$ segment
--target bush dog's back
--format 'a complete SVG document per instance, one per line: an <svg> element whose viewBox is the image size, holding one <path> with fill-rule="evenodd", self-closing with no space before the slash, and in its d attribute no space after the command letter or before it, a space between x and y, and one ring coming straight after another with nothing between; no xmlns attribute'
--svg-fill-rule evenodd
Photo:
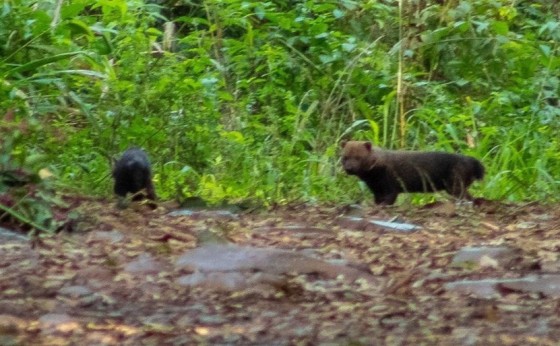
<svg viewBox="0 0 560 346"><path fill-rule="evenodd" d="M364 181L372 192L376 203L390 205L394 203L399 193L406 192L431 192L443 190L458 198L473 199L466 190L475 180L484 178L484 167L477 159L464 155L440 152L394 151L374 148L370 142L364 141L348 141L341 143L342 149L342 161L343 167L347 174L354 175Z"/></svg>

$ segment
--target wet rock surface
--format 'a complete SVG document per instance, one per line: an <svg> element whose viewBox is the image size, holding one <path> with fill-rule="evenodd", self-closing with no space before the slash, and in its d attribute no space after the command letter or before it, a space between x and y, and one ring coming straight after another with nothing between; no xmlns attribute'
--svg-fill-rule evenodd
<svg viewBox="0 0 560 346"><path fill-rule="evenodd" d="M536 293L551 297L560 297L560 274L558 275L534 275L518 278L509 279L507 278L492 278L477 280L465 280L452 282L445 285L445 288L449 291L461 292L471 294L478 297L485 298L489 298L499 296L504 296L513 293Z"/></svg>
<svg viewBox="0 0 560 346"><path fill-rule="evenodd" d="M472 246L468 247L465 247L459 250L452 260L452 265L458 265L479 264L484 261L484 257L493 259L502 266L507 266L513 264L517 261L521 260L522 254L520 250L505 246Z"/></svg>
<svg viewBox="0 0 560 346"><path fill-rule="evenodd" d="M201 287L205 289L220 291L241 291L246 290L259 291L262 293L272 293L284 287L288 284L288 279L281 275L258 273L242 272L236 271L234 272L211 272L205 273L197 272L190 275L186 275L178 278L177 283L184 286L195 287Z"/></svg>
<svg viewBox="0 0 560 346"><path fill-rule="evenodd" d="M366 218L354 216L344 216L339 219L339 224L343 227L361 229L365 231L370 231L374 230L379 229L386 231L401 232L410 232L420 230L420 226L408 223L385 220L368 219Z"/></svg>
<svg viewBox="0 0 560 346"><path fill-rule="evenodd" d="M29 238L25 235L20 232L1 227L0 228L0 242L9 241L18 241L25 242L29 240Z"/></svg>
<svg viewBox="0 0 560 346"><path fill-rule="evenodd" d="M137 258L130 262L125 265L124 270L126 272L134 274L156 274L164 270L164 264L158 261L149 254L143 253L138 256Z"/></svg>
<svg viewBox="0 0 560 346"><path fill-rule="evenodd" d="M329 263L300 253L270 248L258 248L229 245L210 245L189 251L178 258L175 264L177 269L193 272L251 272L258 271L266 274L275 275L292 273L301 274L315 273L326 278L334 279L341 275L351 281L362 278L373 283L375 279L370 273L346 266Z"/></svg>
<svg viewBox="0 0 560 346"><path fill-rule="evenodd" d="M180 209L182 210L177 210L169 213L170 216L182 216L192 218L197 220L210 218L224 220L233 220L238 218L238 215L229 210L211 210L189 209Z"/></svg>
<svg viewBox="0 0 560 346"><path fill-rule="evenodd" d="M111 231L104 231L96 232L92 233L90 237L90 241L108 241L113 243L117 243L122 241L126 238L125 237L123 233L115 230Z"/></svg>

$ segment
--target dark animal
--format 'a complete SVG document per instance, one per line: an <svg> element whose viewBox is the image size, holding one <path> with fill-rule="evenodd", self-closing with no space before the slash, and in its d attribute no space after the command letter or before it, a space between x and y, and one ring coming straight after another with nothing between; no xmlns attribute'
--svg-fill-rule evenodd
<svg viewBox="0 0 560 346"><path fill-rule="evenodd" d="M374 148L370 142L362 141L348 141L342 143L342 165L347 174L355 175L365 182L374 195L375 204L393 205L399 193L408 192L431 192L443 190L460 199L473 199L466 190L476 180L482 179L485 173L483 165L477 159L464 155L441 152L393 151Z"/></svg>
<svg viewBox="0 0 560 346"><path fill-rule="evenodd" d="M121 157L114 165L112 174L114 179L114 192L119 198L118 207L125 207L125 198L128 192L133 194L133 200L140 200L144 198L140 191L145 189L146 197L151 200L156 200L155 190L152 181L152 175L149 161L147 155L142 149L136 148L130 148L123 153Z"/></svg>

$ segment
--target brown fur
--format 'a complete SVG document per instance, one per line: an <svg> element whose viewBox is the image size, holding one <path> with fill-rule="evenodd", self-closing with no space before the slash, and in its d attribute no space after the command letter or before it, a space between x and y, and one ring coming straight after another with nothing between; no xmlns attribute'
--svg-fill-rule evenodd
<svg viewBox="0 0 560 346"><path fill-rule="evenodd" d="M374 195L375 203L392 205L400 192L431 192L443 190L460 199L473 199L466 190L475 180L482 179L484 175L484 167L477 159L464 155L441 152L393 151L374 148L370 142L362 141L350 141L342 143L342 162L344 170L351 175L355 175L365 182Z"/></svg>

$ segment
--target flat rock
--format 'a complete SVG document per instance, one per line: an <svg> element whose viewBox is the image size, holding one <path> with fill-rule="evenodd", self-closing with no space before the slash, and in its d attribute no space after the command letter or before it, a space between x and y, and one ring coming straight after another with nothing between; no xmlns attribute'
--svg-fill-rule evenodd
<svg viewBox="0 0 560 346"><path fill-rule="evenodd" d="M104 231L92 232L90 236L90 239L96 241L104 241L112 243L116 243L120 242L125 238L123 234L118 231L114 230L112 231Z"/></svg>
<svg viewBox="0 0 560 346"><path fill-rule="evenodd" d="M373 224L384 228L389 230L401 232L408 232L415 231L420 229L420 226L415 225L407 223L397 222L388 221L376 220L369 220L369 222Z"/></svg>
<svg viewBox="0 0 560 346"><path fill-rule="evenodd" d="M71 298L79 298L93 294L93 292L88 288L84 286L68 286L60 289L58 293L63 296Z"/></svg>
<svg viewBox="0 0 560 346"><path fill-rule="evenodd" d="M43 315L39 319L39 321L42 331L48 333L54 331L67 331L70 329L74 329L77 324L74 318L66 314L51 313Z"/></svg>
<svg viewBox="0 0 560 346"><path fill-rule="evenodd" d="M546 296L551 297L560 297L560 274L549 274L551 275L528 276L518 281L504 282L506 283L501 284L502 288L520 292L533 293L540 293Z"/></svg>
<svg viewBox="0 0 560 346"><path fill-rule="evenodd" d="M316 273L328 279L333 279L340 275L351 281L361 278L373 283L376 279L369 273L353 268L342 265L333 264L296 252L270 248L259 248L231 245L208 245L187 252L178 258L175 264L176 268L193 272L252 272L257 271L268 274L277 275L292 273L303 274Z"/></svg>
<svg viewBox="0 0 560 346"><path fill-rule="evenodd" d="M125 265L124 270L126 272L136 274L154 274L160 272L164 270L164 266L161 262L157 261L150 255L146 253L142 253L137 258L130 262Z"/></svg>
<svg viewBox="0 0 560 346"><path fill-rule="evenodd" d="M210 219L231 220L238 219L238 215L228 210L201 210L185 209L181 209L169 213L168 215L173 216L187 216L191 218L196 220L203 219Z"/></svg>
<svg viewBox="0 0 560 346"><path fill-rule="evenodd" d="M287 277L278 275L260 273L238 272L210 272L208 273L196 272L190 275L186 275L181 277L176 281L179 285L193 287L197 286L216 291L229 291L252 290L264 291L272 293L276 291L278 287L284 287L287 283Z"/></svg>
<svg viewBox="0 0 560 346"><path fill-rule="evenodd" d="M499 285L510 280L520 280L518 279L503 279L489 278L491 279L473 280L463 280L447 283L443 286L447 291L471 294L478 297L485 298L490 298L500 296Z"/></svg>
<svg viewBox="0 0 560 346"><path fill-rule="evenodd" d="M197 272L192 274L180 277L176 280L178 284L184 286L192 286L190 287L198 286L221 291L237 290L245 288L245 276L238 272L215 273L203 273Z"/></svg>
<svg viewBox="0 0 560 346"><path fill-rule="evenodd" d="M421 227L413 224L399 222L370 219L360 217L352 216L339 217L338 221L339 225L345 228L355 229L358 230L369 231L381 228L386 231L403 232L410 232L420 230Z"/></svg>
<svg viewBox="0 0 560 346"><path fill-rule="evenodd" d="M479 246L477 247L465 247L459 250L453 259L451 264L454 266L459 266L470 263L479 264L479 265L489 258L496 260L502 267L512 264L517 260L521 258L521 254L520 250L504 246Z"/></svg>
<svg viewBox="0 0 560 346"><path fill-rule="evenodd" d="M534 275L525 277L510 279L504 279L494 278L479 280L464 280L452 282L445 284L445 290L471 294L483 298L489 298L504 295L511 292L532 293L537 293L552 297L560 297L560 275Z"/></svg>
<svg viewBox="0 0 560 346"><path fill-rule="evenodd" d="M20 232L10 230L6 228L0 227L0 242L3 243L7 241L13 241L26 242L30 239L28 237Z"/></svg>

